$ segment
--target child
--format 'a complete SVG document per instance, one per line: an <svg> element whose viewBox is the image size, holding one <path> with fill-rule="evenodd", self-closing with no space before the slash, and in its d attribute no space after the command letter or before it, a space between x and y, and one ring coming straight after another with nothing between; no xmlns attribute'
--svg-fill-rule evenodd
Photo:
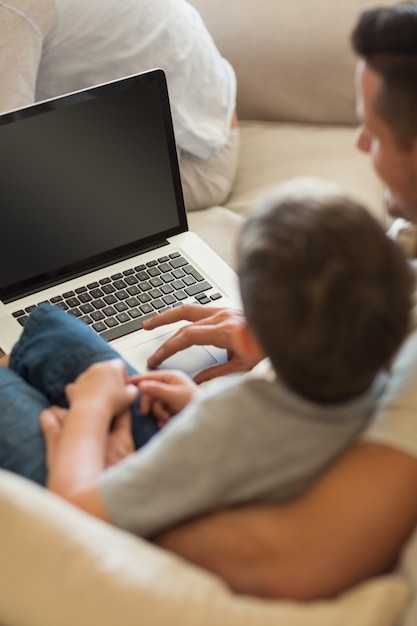
<svg viewBox="0 0 417 626"><path fill-rule="evenodd" d="M233 376L217 380L198 392L190 380L166 371L127 380L122 361L103 362L89 369L67 388L69 410L55 408L44 412L41 418L49 449L49 488L92 514L145 537L151 537L182 520L220 508L252 502L275 502L290 499L306 489L333 459L360 433L369 419L383 385L383 374L408 331L413 280L403 254L365 209L333 187L316 181L295 181L280 188L257 207L244 226L239 247L239 281L247 324L241 331L242 350L256 354L261 351L270 358L247 375ZM143 449L103 472L103 452L111 418L124 412L135 397L134 379L144 393L141 403L143 411L153 406L157 419L162 420L183 408Z"/></svg>

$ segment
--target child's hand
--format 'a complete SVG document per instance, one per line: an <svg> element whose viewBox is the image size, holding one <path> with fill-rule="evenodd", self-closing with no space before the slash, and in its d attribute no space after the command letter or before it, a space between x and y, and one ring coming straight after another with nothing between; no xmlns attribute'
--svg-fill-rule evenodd
<svg viewBox="0 0 417 626"><path fill-rule="evenodd" d="M105 467L109 467L115 464L134 452L134 444L131 432L131 416L130 411L126 411L122 414L114 419L112 426L107 438L107 442L105 452ZM52 406L47 409L43 410L40 415L40 424L45 440L47 451L46 465L49 471L53 464L67 415L70 410L56 406Z"/></svg>
<svg viewBox="0 0 417 626"><path fill-rule="evenodd" d="M151 411L157 420L159 427L163 426L168 419L183 409L193 397L197 391L198 387L187 375L178 371L164 370L160 370L138 376L132 377L130 381L137 384L139 389L143 394L140 401L140 411L145 415Z"/></svg>
<svg viewBox="0 0 417 626"><path fill-rule="evenodd" d="M124 413L114 419L111 429L109 433L105 456L105 467L109 467L117 463L129 455L134 453L135 449L131 429L132 419L130 411L126 410Z"/></svg>
<svg viewBox="0 0 417 626"><path fill-rule="evenodd" d="M137 387L129 383L126 368L122 360L118 359L96 363L91 366L77 378L75 382L67 385L65 390L68 401L71 407L77 404L82 404L91 413L101 413L109 419L124 412L137 397L138 393Z"/></svg>

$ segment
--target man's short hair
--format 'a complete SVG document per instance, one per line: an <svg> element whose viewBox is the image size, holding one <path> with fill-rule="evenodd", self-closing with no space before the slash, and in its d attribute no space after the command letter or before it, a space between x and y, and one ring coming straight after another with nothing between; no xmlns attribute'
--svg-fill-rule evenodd
<svg viewBox="0 0 417 626"><path fill-rule="evenodd" d="M280 187L256 206L244 225L238 249L238 271L243 305L248 324L260 344L271 360L276 372L294 391L319 403L339 402L364 391L371 383L378 371L388 366L409 328L412 294L414 279L403 252L396 243L387 237L383 229L364 207L340 191L339 187L313 179L296 179Z"/></svg>
<svg viewBox="0 0 417 626"><path fill-rule="evenodd" d="M358 56L364 59L367 65L381 77L382 81L374 102L375 110L390 125L399 146L406 150L410 149L417 136L417 2L405 2L389 8L380 7L367 10L362 13L352 33L352 45Z"/></svg>

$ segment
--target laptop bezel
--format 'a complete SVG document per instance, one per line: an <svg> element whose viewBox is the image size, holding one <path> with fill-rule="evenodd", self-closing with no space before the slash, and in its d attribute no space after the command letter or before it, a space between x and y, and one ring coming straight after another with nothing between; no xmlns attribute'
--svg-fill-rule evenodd
<svg viewBox="0 0 417 626"><path fill-rule="evenodd" d="M0 299L5 303L36 292L104 267L111 265L119 261L136 256L142 253L168 244L167 238L188 231L188 224L180 175L177 150L173 128L166 76L163 70L158 68L147 71L139 73L83 89L4 113L0 115L0 126L9 124L53 110L69 106L116 91L126 89L143 81L153 81L157 83L163 115L171 173L177 209L178 225L162 232L87 258L81 261L60 267L55 270L34 276L17 283L0 288Z"/></svg>

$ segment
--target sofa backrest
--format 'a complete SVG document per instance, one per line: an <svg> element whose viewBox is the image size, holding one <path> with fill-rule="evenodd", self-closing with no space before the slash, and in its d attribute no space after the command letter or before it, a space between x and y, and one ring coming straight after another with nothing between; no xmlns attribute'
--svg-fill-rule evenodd
<svg viewBox="0 0 417 626"><path fill-rule="evenodd" d="M238 113L241 118L319 123L352 124L356 123L353 80L355 61L350 45L350 34L359 15L365 8L380 5L392 5L392 0L188 0L198 9L222 54L230 61L236 72L238 80Z"/></svg>

